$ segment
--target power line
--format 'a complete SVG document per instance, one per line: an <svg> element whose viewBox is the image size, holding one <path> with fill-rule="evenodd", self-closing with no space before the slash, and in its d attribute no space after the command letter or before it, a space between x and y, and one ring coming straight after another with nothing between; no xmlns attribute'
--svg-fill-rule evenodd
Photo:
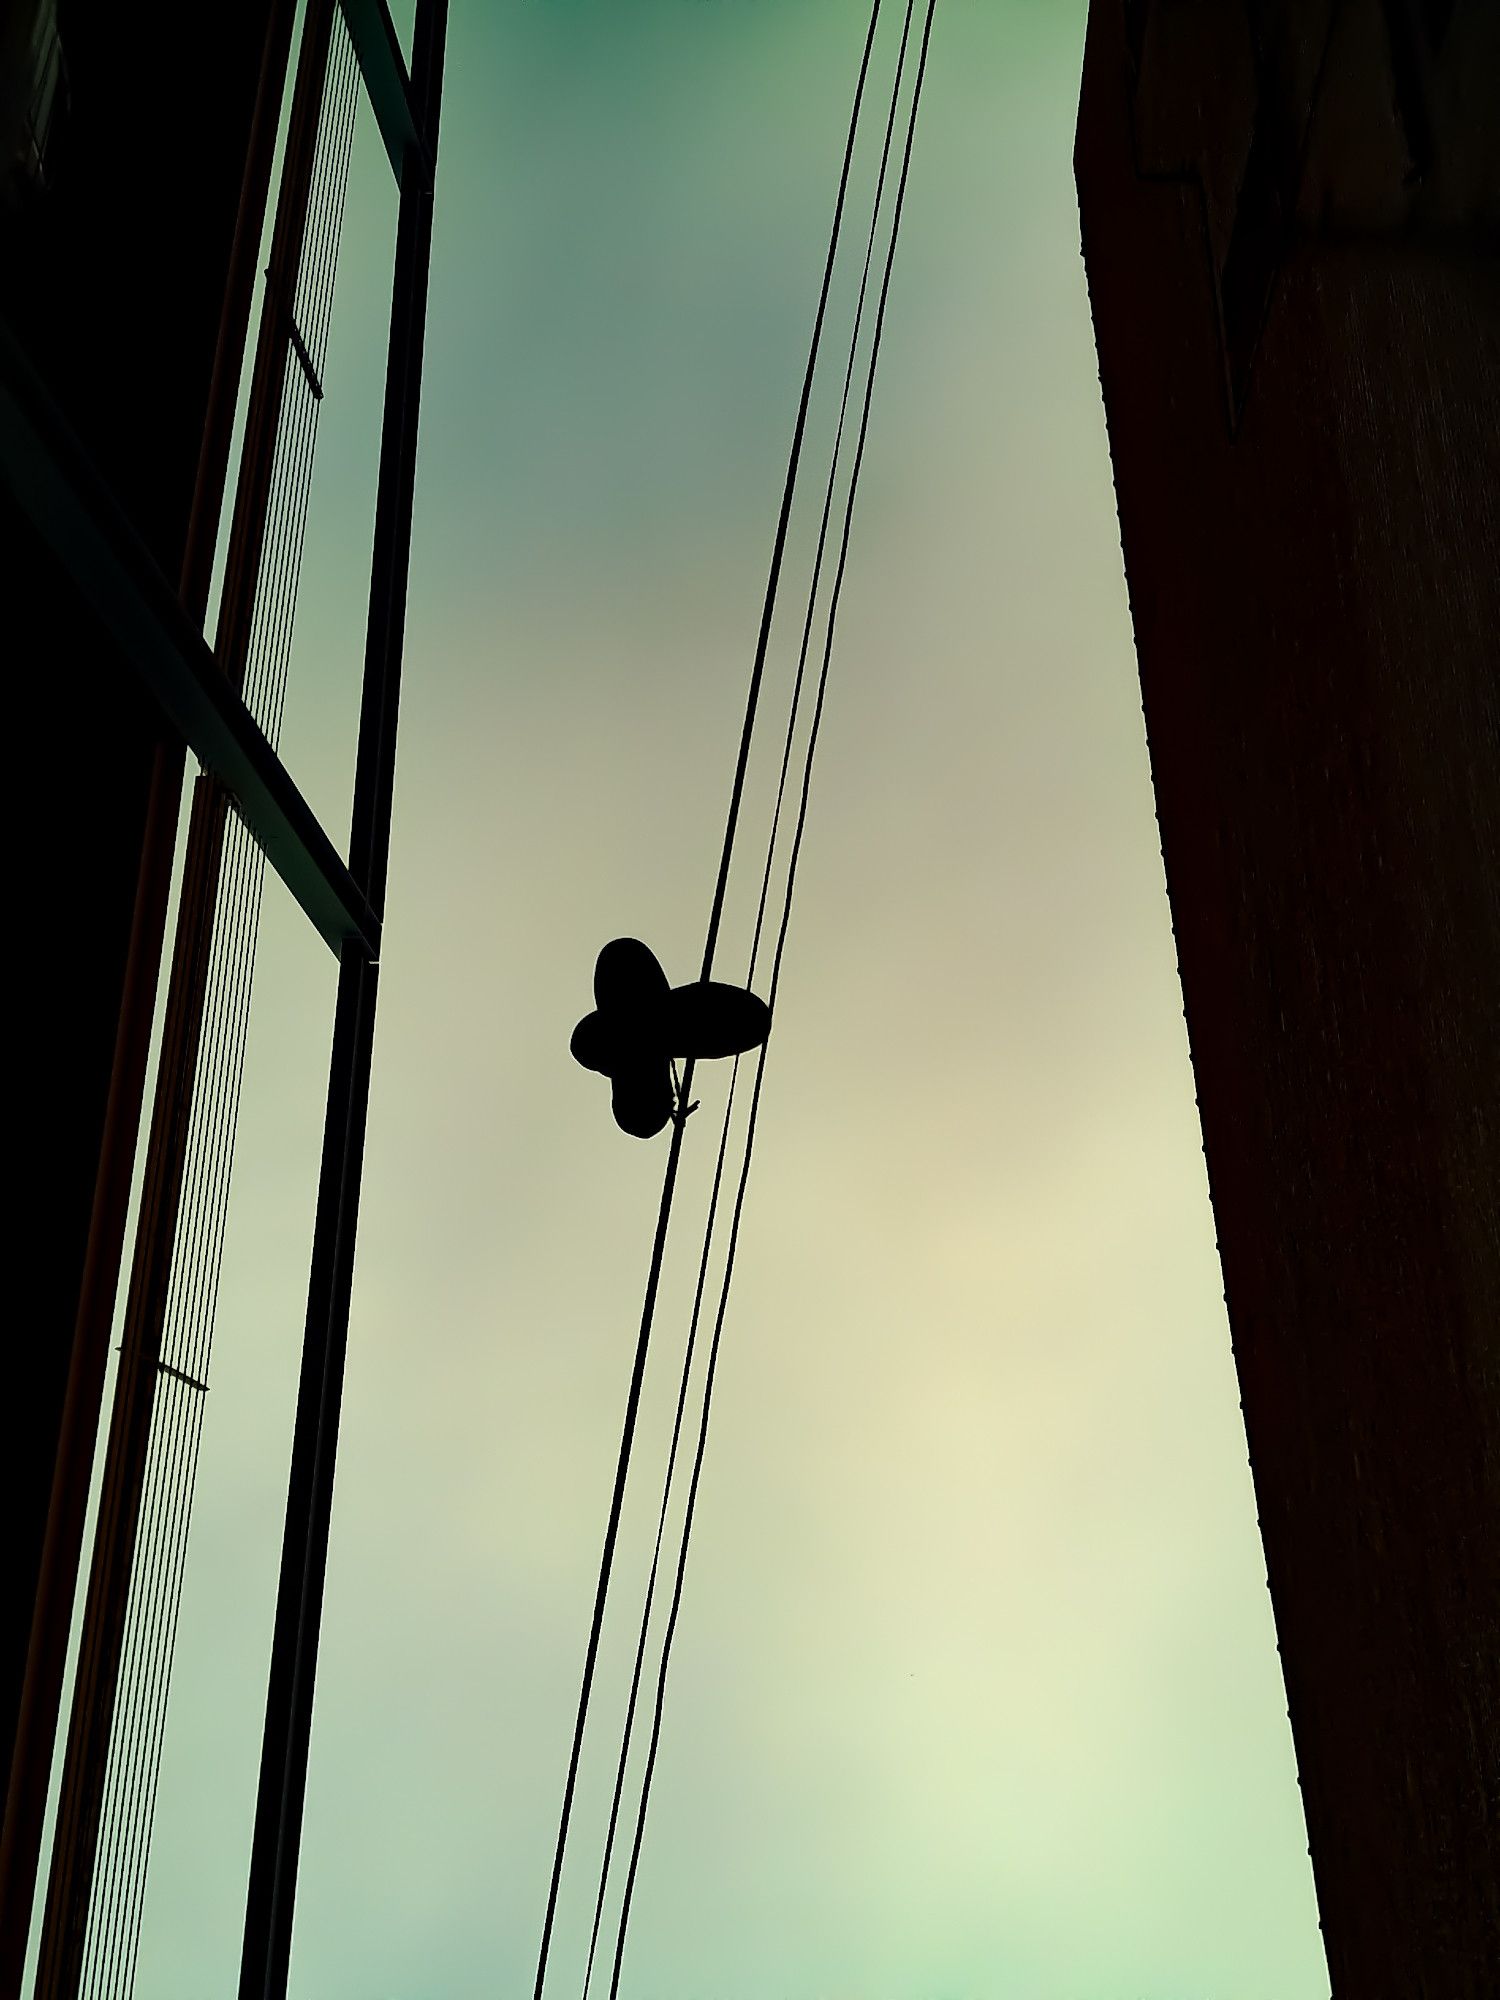
<svg viewBox="0 0 1500 2000"><path fill-rule="evenodd" d="M658 1675L651 1732L618 1931L609 2000L617 2000L625 1946L659 1744L672 1646L679 1618L685 1572L705 1453L715 1377L752 1153L767 1053L765 1046L760 1051L705 1380L702 1411L671 1602ZM926 66L936 0L928 0L921 47L864 394L858 440L842 527L839 558L831 599L816 699L805 762L786 890L774 956L768 1000L774 1009L789 924L796 873L806 822L812 768L825 700L837 613L846 571L854 508L867 439L872 395Z"/></svg>
<svg viewBox="0 0 1500 2000"><path fill-rule="evenodd" d="M533 2000L542 2000L576 1783L630 1459L672 1205L675 1192L694 1066L690 1058L684 1068L678 1112L674 1120L598 1578L539 1952ZM719 869L707 930L702 977L709 979L718 936L801 452L845 205L859 119L882 0L873 0L852 109L810 348L792 440L750 684Z"/></svg>
<svg viewBox="0 0 1500 2000"><path fill-rule="evenodd" d="M778 836L839 469L851 391L908 50L915 0L907 0L881 153L819 528L752 942L747 985L753 978L768 900ZM583 1990L584 2000L588 1999L607 1893L656 1589L717 1214L739 1070L737 1059L728 1089L690 1319L654 1545L640 1623L594 1907Z"/></svg>
<svg viewBox="0 0 1500 2000"><path fill-rule="evenodd" d="M590 1991L625 1778L669 1503L680 1440L707 1271L709 1249L723 1177L738 1068L737 1058L731 1077L713 1177L709 1209L690 1322L689 1334L675 1411L660 1512L639 1632L593 1917L583 1987L584 2000Z"/></svg>

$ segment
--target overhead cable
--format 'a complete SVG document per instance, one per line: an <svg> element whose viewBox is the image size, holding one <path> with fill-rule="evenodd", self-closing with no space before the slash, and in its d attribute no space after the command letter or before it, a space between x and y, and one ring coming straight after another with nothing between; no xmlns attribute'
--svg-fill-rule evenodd
<svg viewBox="0 0 1500 2000"><path fill-rule="evenodd" d="M600 1566L538 1957L533 2000L542 2000L579 1766L657 1296L680 1159L694 1066L689 1058L682 1079L679 1115L674 1118ZM882 0L873 0L849 125L814 326L794 430L749 689L718 874L707 930L702 977L710 978L728 878L809 407L840 234L860 113Z"/></svg>
<svg viewBox="0 0 1500 2000"><path fill-rule="evenodd" d="M852 328L808 594L746 979L747 987L753 980L767 905L834 498L871 269L873 262L916 0L907 0ZM692 1306L654 1544L638 1634L595 1901L583 1989L584 2000L589 1994L607 1894L661 1559L719 1201L739 1069L737 1058L728 1088Z"/></svg>
<svg viewBox="0 0 1500 2000"><path fill-rule="evenodd" d="M706 1371L700 1422L667 1624L659 1666L650 1737L617 1936L609 2000L617 2000L628 1929L660 1739L671 1653L679 1618L685 1573L705 1454L715 1378L752 1154L767 1054L766 1046L759 1053L742 1161ZM859 478L864 459L875 376L925 74L936 0L928 0L922 39L865 386L856 451L843 518L838 562L832 591L815 704L805 760L786 889L774 955L768 1000L775 1007L807 814L812 770L825 701L837 615L846 571Z"/></svg>

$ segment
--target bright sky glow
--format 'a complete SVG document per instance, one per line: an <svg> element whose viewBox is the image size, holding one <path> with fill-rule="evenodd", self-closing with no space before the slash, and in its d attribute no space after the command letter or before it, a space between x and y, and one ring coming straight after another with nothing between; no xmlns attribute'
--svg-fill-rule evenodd
<svg viewBox="0 0 1500 2000"><path fill-rule="evenodd" d="M1213 1236L1158 847L1070 170L1083 4L940 2L624 1989L639 2000L1318 2000L1327 1989ZM648 939L676 979L696 969L864 14L864 0L456 0L451 28L382 1010L293 1967L298 2000L465 2000L528 1993L665 1140L632 1143L610 1125L604 1088L568 1060L595 953L609 935ZM234 1990L333 995L332 966L278 887L268 888L219 1328L137 1990L177 2000ZM390 175L361 116L283 754L341 838L348 808L392 227ZM576 1991L656 1474L633 1487L558 1945L554 1991ZM659 1465L722 1075L706 1074L650 1386L642 1470ZM753 839L729 915L729 977L746 946ZM775 749L755 766L746 833L762 835ZM798 517L788 605L809 564L816 499ZM768 701L789 686L795 619L782 620Z"/></svg>

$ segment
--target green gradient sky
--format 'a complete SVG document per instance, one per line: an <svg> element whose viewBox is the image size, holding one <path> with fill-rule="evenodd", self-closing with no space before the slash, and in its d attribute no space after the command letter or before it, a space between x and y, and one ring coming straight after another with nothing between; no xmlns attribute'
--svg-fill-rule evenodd
<svg viewBox="0 0 1500 2000"><path fill-rule="evenodd" d="M1195 1117L1138 699L1070 169L1083 5L941 0L626 1978L638 2000L1312 2000L1327 1992ZM455 2000L527 1992L663 1150L609 1125L604 1095L566 1056L608 936L635 931L686 977L699 950L866 0L455 0L445 114L382 1016L295 1949L299 2000ZM233 1990L331 1009L331 968L278 889L269 890L222 1305L138 1991L177 2000ZM359 134L284 748L328 823L347 817L393 200L367 119ZM679 1327L694 1217L722 1078L705 1077L665 1329ZM568 1992L589 1894L587 1868L568 1876L555 1991ZM580 1797L581 1859L608 1795L602 1728ZM626 1515L623 1598L639 1586L649 1481ZM643 1461L658 1456L669 1409L669 1364L649 1386ZM598 1717L617 1721L625 1624L607 1642ZM726 966L747 940L742 884L730 908Z"/></svg>

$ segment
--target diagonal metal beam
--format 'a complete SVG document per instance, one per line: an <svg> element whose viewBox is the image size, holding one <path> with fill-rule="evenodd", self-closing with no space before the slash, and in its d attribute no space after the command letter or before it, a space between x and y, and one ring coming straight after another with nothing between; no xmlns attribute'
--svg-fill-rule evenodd
<svg viewBox="0 0 1500 2000"><path fill-rule="evenodd" d="M371 959L379 958L380 921L257 723L217 666L214 656L73 436L6 325L0 321L0 480L35 526L170 723L225 788L267 858L335 954L354 939Z"/></svg>
<svg viewBox="0 0 1500 2000"><path fill-rule="evenodd" d="M366 89L399 188L403 184L409 158L419 162L425 187L431 185L432 163L413 113L410 80L386 0L340 0L340 5L359 64Z"/></svg>

